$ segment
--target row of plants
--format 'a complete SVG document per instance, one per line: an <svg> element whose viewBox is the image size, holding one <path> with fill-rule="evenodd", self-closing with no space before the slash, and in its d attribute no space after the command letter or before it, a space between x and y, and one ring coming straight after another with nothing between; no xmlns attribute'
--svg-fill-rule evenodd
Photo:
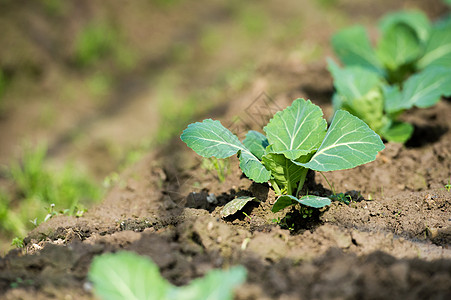
<svg viewBox="0 0 451 300"><path fill-rule="evenodd" d="M425 15L419 12L402 12L386 15L379 23L381 35L376 47L372 47L366 30L359 25L339 31L332 39L332 45L345 67L341 67L332 60L328 60L329 69L334 79L335 92L333 99L335 114L329 126L324 118L321 109L309 100L297 99L289 107L276 113L263 130L265 134L251 129L242 141L219 121L208 119L191 124L183 131L181 138L191 149L204 158L205 165L218 170L218 179L224 182L226 172L223 160L236 154L243 174L256 183L269 183L278 197L272 208L273 213L295 204L303 212L328 206L333 199L349 203L344 194L336 194L332 186L333 195L328 198L309 194L303 188L309 169L321 172L349 169L375 160L377 153L385 148L380 136L389 141L405 143L411 136L414 128L411 124L401 122L399 118L403 112L413 107L425 108L436 104L442 96L451 96L451 22L449 18L431 24ZM98 295L105 299L176 299L182 295L184 299L229 299L233 288L244 281L246 273L244 267L236 266L229 270L216 270L184 287L173 287L164 280L152 262L129 253L103 255L94 260L89 276ZM220 214L225 218L239 211L256 197L241 196L227 203Z"/></svg>
<svg viewBox="0 0 451 300"><path fill-rule="evenodd" d="M297 203L318 209L330 204L330 198L301 194L308 169L321 172L348 169L374 160L378 151L385 149L380 136L388 141L405 143L413 133L413 126L398 119L403 112L415 106L421 108L433 106L444 96L451 96L451 18L446 18L432 24L423 13L416 11L402 11L384 16L379 23L381 34L377 47L373 48L366 30L361 25L343 29L333 36L332 43L337 55L346 66L340 67L332 59L328 60L329 69L334 79L335 92L332 100L336 111L328 130L320 108L307 100L297 98L289 108L275 114L263 131L266 135L256 131L249 131L242 142L219 122L209 119L192 124L181 134L181 139L198 154L206 158L216 160L238 155L241 170L250 179L258 183L268 182L279 197L272 208L273 213ZM240 210L247 202L256 200L252 197L240 197L225 205L222 215L227 216ZM334 192L333 199L341 198ZM221 170L219 178L224 178Z"/></svg>
<svg viewBox="0 0 451 300"><path fill-rule="evenodd" d="M242 141L218 121L209 119L191 124L182 133L181 138L187 145L219 170L218 178L224 180L222 159L237 155L243 172L248 178L258 183L268 182L278 196L271 210L276 212L289 206L298 205L300 209L324 207L341 197L335 194L329 198L306 194L303 188L308 170L322 172L349 169L375 160L378 152L385 148L380 136L389 141L406 142L412 134L413 126L398 119L403 112L413 107L428 107L437 103L442 95L451 96L451 22L445 20L431 24L421 12L401 12L385 16L380 23L381 37L375 50L371 45L368 35L363 27L357 26L340 31L332 39L333 46L344 67L339 67L332 59L328 62L336 90L333 99L335 114L329 126L324 118L321 109L309 100L297 99L288 108L276 113L263 130L265 134L250 130ZM97 295L105 299L178 299L182 294L184 299L230 299L233 288L244 281L246 272L244 268L237 266L229 270L215 270L183 287L174 287L162 278L157 268L151 261L130 253L124 253L108 254L95 258L88 277L94 285ZM222 213L223 217L234 214L255 197L238 197L224 206Z"/></svg>

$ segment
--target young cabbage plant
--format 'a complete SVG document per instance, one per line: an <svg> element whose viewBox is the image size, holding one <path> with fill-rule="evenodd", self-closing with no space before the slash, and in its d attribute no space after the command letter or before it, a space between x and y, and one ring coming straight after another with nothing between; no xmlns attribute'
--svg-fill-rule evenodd
<svg viewBox="0 0 451 300"><path fill-rule="evenodd" d="M191 124L182 132L181 139L198 154L204 157L226 158L235 155L239 155L240 167L245 175L252 180L259 183L270 182L276 193L280 196L274 205L273 212L296 203L308 206L318 208L330 205L330 199L311 195L306 195L299 198L308 170L329 171L348 169L375 160L377 152L385 148L379 136L360 119L343 110L337 110L328 129L321 109L309 100L297 99L284 110L276 113L267 125L263 129L266 135L255 131L249 131L242 142L218 121L209 119Z"/></svg>
<svg viewBox="0 0 451 300"><path fill-rule="evenodd" d="M332 44L334 51L344 65L349 66L359 66L374 72L383 77L391 84L400 84L412 74L430 67L445 67L451 69L451 23L450 18L432 24L424 13L417 11L401 11L388 14L380 20L379 25L380 36L377 45L373 48L366 30L361 26L355 26L343 29L332 37Z"/></svg>
<svg viewBox="0 0 451 300"><path fill-rule="evenodd" d="M193 280L188 285L179 287L174 286L161 276L157 265L149 259L130 252L121 251L123 252L104 254L94 258L88 276L89 279L93 284L95 294L101 299L116 300L128 299L129 300L177 300L181 299L192 300L207 299L230 300L233 296L233 289L245 282L247 270L242 266L234 266L227 270L211 270L204 277Z"/></svg>
<svg viewBox="0 0 451 300"><path fill-rule="evenodd" d="M387 141L405 143L411 136L414 130L412 125L398 120L399 116L405 111L413 107L424 108L433 106L440 100L441 96L451 96L451 68L434 66L425 69L413 75L406 80L401 87L397 85L389 85L382 76L368 69L357 66L352 66L341 68L330 59L328 68L334 79L335 92L333 98L333 103L335 110L344 109L366 122L370 127Z"/></svg>

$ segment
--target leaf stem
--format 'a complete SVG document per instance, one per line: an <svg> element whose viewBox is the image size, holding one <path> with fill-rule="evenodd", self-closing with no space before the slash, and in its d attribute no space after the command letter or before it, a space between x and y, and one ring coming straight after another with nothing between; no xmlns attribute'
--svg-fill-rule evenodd
<svg viewBox="0 0 451 300"><path fill-rule="evenodd" d="M303 168L300 178L300 181L299 181L297 190L295 195L297 198L299 194L302 189L305 182L306 177L309 169L307 168Z"/></svg>
<svg viewBox="0 0 451 300"><path fill-rule="evenodd" d="M276 195L282 195L281 191L276 182L274 179L270 179L269 181L271 185L274 189L274 190L276 193Z"/></svg>

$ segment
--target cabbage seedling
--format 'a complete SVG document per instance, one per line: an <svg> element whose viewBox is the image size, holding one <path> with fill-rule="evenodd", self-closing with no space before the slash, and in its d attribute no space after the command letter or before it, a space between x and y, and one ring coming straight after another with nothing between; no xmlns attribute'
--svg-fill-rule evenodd
<svg viewBox="0 0 451 300"><path fill-rule="evenodd" d="M361 26L355 26L343 29L336 33L332 38L332 45L336 54L345 66L359 66L376 73L384 78L391 84L400 84L412 74L430 67L442 67L451 68L451 23L449 18L434 23L430 22L424 13L417 11L401 11L385 15L379 22L380 37L376 46L373 48L365 28Z"/></svg>
<svg viewBox="0 0 451 300"><path fill-rule="evenodd" d="M413 107L425 108L433 106L440 100L441 96L451 96L451 68L435 66L427 68L407 79L401 87L397 85L389 85L380 75L360 66L353 66L341 68L333 61L329 60L329 69L334 79L335 93L333 97L333 105L336 110L341 109L347 110L364 121L376 132L388 141L404 143L411 137L414 129L412 125L398 120L399 116L405 111Z"/></svg>
<svg viewBox="0 0 451 300"><path fill-rule="evenodd" d="M157 265L149 259L130 252L123 252L105 254L95 257L90 268L88 275L89 280L93 283L95 293L100 299L117 300L125 299L130 300L177 300L182 299L191 300L206 299L229 300L233 298L233 290L245 281L247 273L246 269L242 265L234 266L227 270L211 270L204 277L198 278L192 281L187 285L179 287L174 286L161 276Z"/></svg>
<svg viewBox="0 0 451 300"><path fill-rule="evenodd" d="M272 210L277 211L283 208L296 203L317 208L326 206L331 203L329 198L308 195L298 198L305 181L308 169L319 171L328 171L348 169L375 160L377 152L385 148L379 136L360 119L343 110L337 110L328 129L321 109L309 100L297 99L285 110L277 112L264 128L265 135L256 131L249 131L242 142L218 121L209 119L191 124L182 132L181 139L198 154L204 157L226 158L238 154L241 169L248 178L258 183L269 182L279 196Z"/></svg>

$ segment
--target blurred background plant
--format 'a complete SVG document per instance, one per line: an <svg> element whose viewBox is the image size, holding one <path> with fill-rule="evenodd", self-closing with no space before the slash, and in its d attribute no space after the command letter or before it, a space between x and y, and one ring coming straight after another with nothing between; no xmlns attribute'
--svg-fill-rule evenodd
<svg viewBox="0 0 451 300"><path fill-rule="evenodd" d="M12 163L4 172L10 183L9 192L0 190L0 232L7 238L13 239L15 237L23 238L29 230L52 217L59 214L79 216L84 212L85 207L99 200L104 191L72 164L67 163L56 171L45 165L46 148L43 144L35 147L26 144L22 157Z"/></svg>

